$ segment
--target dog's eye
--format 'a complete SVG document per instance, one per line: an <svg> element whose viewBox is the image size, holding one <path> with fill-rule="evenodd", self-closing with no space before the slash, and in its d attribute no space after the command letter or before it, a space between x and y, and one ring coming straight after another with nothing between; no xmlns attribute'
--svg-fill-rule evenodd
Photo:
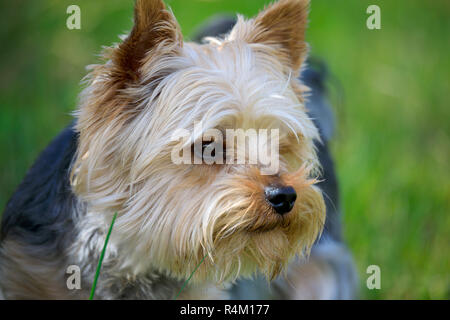
<svg viewBox="0 0 450 320"><path fill-rule="evenodd" d="M211 144L215 143L215 141L202 141L202 148L203 150L207 148L207 147L213 145Z"/></svg>
<svg viewBox="0 0 450 320"><path fill-rule="evenodd" d="M209 164L222 164L225 156L225 143L221 140L216 141L214 140L206 141L208 140L203 140L197 142L192 145L192 150L195 158L202 160L202 163Z"/></svg>

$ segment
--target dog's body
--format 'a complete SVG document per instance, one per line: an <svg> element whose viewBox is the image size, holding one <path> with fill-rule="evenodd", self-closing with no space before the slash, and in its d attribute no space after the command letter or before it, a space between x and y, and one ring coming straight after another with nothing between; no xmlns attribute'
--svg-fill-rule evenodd
<svg viewBox="0 0 450 320"><path fill-rule="evenodd" d="M332 130L332 116L326 102L321 74L311 69L305 70L301 80L313 90L305 104L323 142L316 141L317 154L312 148L316 130L302 114L298 114L302 123L298 129L304 141L298 152L300 164L320 162L323 169L319 186L326 195L324 200L302 170L300 175L291 174L285 162L276 177L277 184L292 184L300 197L280 221L270 210L265 222L253 215L249 221L243 220L241 208L227 207L227 212L217 198L214 203L215 212L223 212L222 216L214 216L201 206L205 195L196 200L198 210L205 213L196 218L197 213L183 214L189 210L189 195L177 190L180 184L195 196L205 186L215 190L209 178L230 178L230 173L217 173L221 168L191 169L194 173L177 171L178 167L171 168L160 181L153 177L159 173L153 169L169 170L159 161L136 139L132 157L121 157L118 163L108 148L102 148L112 142L106 140L121 133L115 130L117 126L102 128L105 119L129 117L120 126L128 126L153 101L163 104L164 98L171 99L163 90L156 88L186 62L174 58L179 35L169 13L143 18L145 12L165 9L159 0L138 1L136 8L136 26L126 41L110 56L114 69L105 70L108 64L96 68L90 85L84 92L77 120L64 130L41 155L7 205L1 226L0 285L6 299L87 299L112 215L118 211L118 220L107 249L96 292L96 299L169 299L176 296L184 282L203 258L207 257L190 284L181 294L179 298L225 298L248 299L272 298L295 299L310 298L345 299L354 297L355 279L350 255L341 242L337 185L332 161L327 146ZM218 41L211 49L185 44L183 58L202 62L202 50L217 50L206 54L214 60L227 53L239 59L249 59L247 45L231 39L249 38L249 22L239 21L226 41ZM172 47L156 56L155 49L147 48L147 55L154 55L138 69L160 70L143 80L136 80L137 72L122 72L126 68L136 69L137 62L125 51L142 51L139 41L153 42L140 34L139 25L152 22L144 19L160 19L157 37L165 37L159 41ZM284 0L265 11L260 17L260 22L279 11L298 9L303 20L307 1ZM66 269L73 264L81 269L81 290L68 290ZM288 59L282 55L281 60L297 71L304 58L303 39L292 39L302 43ZM239 177L239 183L269 181L272 177L264 177L238 167L232 177ZM182 175L188 175L158 197L148 195L157 191L147 180L164 190L164 182ZM249 208L258 207L257 214L268 204L239 198L245 190L232 196ZM143 92L127 82L138 81L160 93L138 98ZM266 280L258 275L252 280L233 280L259 272L270 278L277 276L286 267L287 273L278 277L268 286ZM130 111L122 108L127 96L148 101ZM321 238L316 242L321 220L322 202L326 205L327 217ZM105 86L94 87L106 77L104 71L115 81L108 86L115 89L104 95ZM229 30L226 23L205 31L215 37ZM103 109L98 120L91 110L100 102L108 104L110 109ZM310 257L306 262L299 257L291 261L295 253L306 253L315 241ZM128 167L126 162L142 163L143 158L153 157L140 172L135 165ZM152 128L126 132L128 137L141 137ZM140 121L158 127L161 123L143 115ZM310 220L297 220L296 209L302 214L313 214ZM220 222L221 230L215 223L210 237L208 219ZM164 62L164 67L155 65L155 57ZM124 183L121 179L128 180L126 191L120 190ZM270 48L256 45L253 50L265 50ZM167 80L166 86L181 90ZM235 226L245 223L246 228L242 231ZM178 212L177 220L170 220L174 213ZM239 45L227 47L233 40ZM120 110L110 114L111 107ZM168 228L172 228L174 233L166 234ZM212 67L205 63L202 70ZM296 86L297 94L304 90ZM140 199L133 194L146 196ZM162 211L159 216L154 211Z"/></svg>

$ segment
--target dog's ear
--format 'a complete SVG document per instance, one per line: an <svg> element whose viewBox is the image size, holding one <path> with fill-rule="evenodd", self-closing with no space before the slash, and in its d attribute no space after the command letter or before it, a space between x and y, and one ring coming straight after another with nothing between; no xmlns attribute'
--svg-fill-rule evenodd
<svg viewBox="0 0 450 320"><path fill-rule="evenodd" d="M168 53L174 51L182 46L182 37L181 30L175 18L171 12L167 10L163 0L137 0L135 4L134 13L134 25L132 30L128 36L117 48L113 50L111 58L118 72L117 76L127 81L134 81L140 78L140 69L144 62L144 59L154 52L155 54Z"/></svg>
<svg viewBox="0 0 450 320"><path fill-rule="evenodd" d="M241 39L249 43L260 43L274 46L279 49L280 54L284 61L294 70L298 70L305 59L307 54L307 45L305 41L305 31L307 24L307 20L309 5L309 0L281 0L265 8L256 18L246 22L241 19L234 28L230 34L229 39Z"/></svg>
<svg viewBox="0 0 450 320"><path fill-rule="evenodd" d="M107 126L113 123L117 129L121 126L117 123L123 123L139 111L138 102L142 97L139 90L132 90L141 86L143 81L157 83L158 78L146 79L146 65L163 57L178 55L182 48L182 39L181 30L173 14L167 10L163 0L136 0L134 12L134 25L130 33L121 43L114 47L105 49L104 56L106 63L90 66L91 72L87 78L89 86L81 94L81 102L78 113L77 130L81 132L80 139L82 145L89 142L90 137L94 136L103 126ZM157 77L162 77L164 72L160 72Z"/></svg>

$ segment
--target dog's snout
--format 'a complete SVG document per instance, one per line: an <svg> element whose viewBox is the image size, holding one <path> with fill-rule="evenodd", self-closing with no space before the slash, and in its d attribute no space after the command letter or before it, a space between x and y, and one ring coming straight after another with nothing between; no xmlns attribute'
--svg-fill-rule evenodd
<svg viewBox="0 0 450 320"><path fill-rule="evenodd" d="M284 187L276 186L270 186L265 188L265 197L268 202L277 213L282 215L287 213L291 211L295 203L297 196L296 192L294 188L290 186L282 186Z"/></svg>

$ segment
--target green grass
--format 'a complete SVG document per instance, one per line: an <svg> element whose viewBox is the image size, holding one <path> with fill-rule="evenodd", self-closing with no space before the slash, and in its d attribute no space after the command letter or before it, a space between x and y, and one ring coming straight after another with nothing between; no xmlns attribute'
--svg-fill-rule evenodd
<svg viewBox="0 0 450 320"><path fill-rule="evenodd" d="M196 267L192 272L188 278L183 284L179 291L176 295L173 300L177 300L178 298L185 288L190 281L193 276L200 266L204 261L208 255L209 254L206 254L199 263Z"/></svg>
<svg viewBox="0 0 450 320"><path fill-rule="evenodd" d="M103 248L100 256L99 259L93 283L91 289L89 300L93 300L94 299L97 283L100 273L104 257L106 251L110 236L112 232L115 221L117 216L117 212L116 212L113 217L107 234L105 240Z"/></svg>
<svg viewBox="0 0 450 320"><path fill-rule="evenodd" d="M340 99L335 89L331 92L339 122L339 129L332 147L336 158L345 216L345 238L352 250L360 273L362 297L380 299L429 298L450 299L449 263L450 223L450 110L448 101L450 64L449 60L450 4L447 0L420 1L404 0L389 1L365 0L313 0L307 37L314 55L324 58L344 89L344 100ZM5 1L0 4L0 39L2 43L0 53L0 208L4 207L11 194L39 153L70 120L70 112L76 108L80 80L85 74L84 66L96 62L101 46L118 41L118 35L131 28L132 1L117 0L91 1L45 0L41 1ZM189 36L204 19L218 12L240 12L248 16L255 14L268 0L206 0L200 1L172 0L168 2L177 16L185 34ZM78 3L82 11L82 30L69 31L65 26L67 5ZM382 30L371 31L365 27L366 9L369 4L377 4L381 6ZM382 274L381 291L365 289L366 267L372 264L380 265Z"/></svg>

